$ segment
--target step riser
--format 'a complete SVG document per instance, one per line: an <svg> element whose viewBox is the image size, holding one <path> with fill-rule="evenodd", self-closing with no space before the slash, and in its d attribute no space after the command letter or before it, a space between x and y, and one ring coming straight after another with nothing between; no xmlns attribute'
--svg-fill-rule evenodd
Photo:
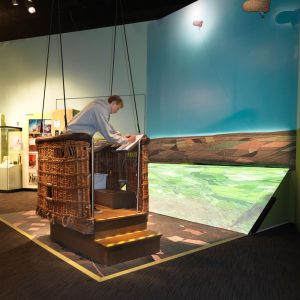
<svg viewBox="0 0 300 300"><path fill-rule="evenodd" d="M160 236L156 236L151 238L130 243L123 246L108 248L101 247L103 252L105 253L104 258L103 264L108 266L124 262L130 260L149 255L154 254L160 251Z"/></svg>
<svg viewBox="0 0 300 300"><path fill-rule="evenodd" d="M128 226L124 226L120 228L112 228L105 230L102 229L101 231L97 232L95 232L95 239L99 239L111 236L123 234L130 232L137 231L139 231L147 229L147 223L144 223L140 224L136 224Z"/></svg>
<svg viewBox="0 0 300 300"><path fill-rule="evenodd" d="M147 215L136 215L138 216L130 217L125 217L120 219L116 219L108 220L104 222L97 222L94 227L95 229L95 239L103 238L104 237L122 234L129 232L141 230L143 230L147 228Z"/></svg>
<svg viewBox="0 0 300 300"><path fill-rule="evenodd" d="M160 235L143 240L139 240L126 244L120 245L116 247L104 247L94 241L94 235L83 235L77 232L61 226L57 224L51 224L51 239L65 247L89 259L91 259L103 265L107 266L123 262L148 255L154 254L160 250Z"/></svg>
<svg viewBox="0 0 300 300"><path fill-rule="evenodd" d="M131 192L120 191L102 190L95 190L94 193L94 199L95 203L104 206L109 207L113 209L124 208L136 208L137 204L135 193Z"/></svg>
<svg viewBox="0 0 300 300"><path fill-rule="evenodd" d="M85 257L90 258L97 257L99 248L94 242L94 235L83 235L76 231L63 227L58 224L50 224L50 235L51 239L63 246Z"/></svg>

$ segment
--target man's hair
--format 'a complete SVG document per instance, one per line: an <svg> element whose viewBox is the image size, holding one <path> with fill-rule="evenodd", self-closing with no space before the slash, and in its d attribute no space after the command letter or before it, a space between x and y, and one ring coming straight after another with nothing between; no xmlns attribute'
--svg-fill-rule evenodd
<svg viewBox="0 0 300 300"><path fill-rule="evenodd" d="M116 95L113 95L108 98L108 103L111 103L115 101L116 103L116 104L120 105L121 108L123 108L123 101L120 96Z"/></svg>

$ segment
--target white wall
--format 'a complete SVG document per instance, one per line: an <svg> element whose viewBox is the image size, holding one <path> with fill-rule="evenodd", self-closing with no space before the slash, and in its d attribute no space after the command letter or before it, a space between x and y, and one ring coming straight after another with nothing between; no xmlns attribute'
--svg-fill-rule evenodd
<svg viewBox="0 0 300 300"><path fill-rule="evenodd" d="M42 111L42 105L46 62L47 44L48 36L4 42L0 43L0 112L5 114L6 125L15 126L19 124L22 127L28 124L23 124L25 119L23 115ZM110 95L110 89L112 62L113 27L62 34L65 81L65 88L66 98L88 97ZM144 114L146 87L147 38L147 22L126 25L127 36L135 93L143 95L137 96L140 123L144 121ZM45 112L49 112L62 106L63 102L55 100L63 97L59 42L59 35L52 35L51 44L45 105ZM118 27L117 33L115 71L113 94L125 95L132 94L123 33L122 27ZM126 109L116 118L112 119L112 125L124 127L126 119L134 118L132 107L132 97L124 97ZM89 98L84 101L78 100L67 100L67 107L81 109L87 101L93 100ZM133 128L129 127L123 129L127 132Z"/></svg>

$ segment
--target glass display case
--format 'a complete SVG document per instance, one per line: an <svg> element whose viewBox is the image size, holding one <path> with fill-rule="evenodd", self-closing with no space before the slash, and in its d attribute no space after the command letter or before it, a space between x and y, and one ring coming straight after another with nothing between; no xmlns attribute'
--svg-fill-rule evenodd
<svg viewBox="0 0 300 300"><path fill-rule="evenodd" d="M4 126L0 126L1 137L0 142L0 191L7 191L21 189L22 187L22 128L16 127Z"/></svg>

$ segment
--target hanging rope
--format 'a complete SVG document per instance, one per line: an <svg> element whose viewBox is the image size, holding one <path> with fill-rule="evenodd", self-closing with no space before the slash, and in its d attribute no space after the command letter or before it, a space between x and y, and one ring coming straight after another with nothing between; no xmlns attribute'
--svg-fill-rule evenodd
<svg viewBox="0 0 300 300"><path fill-rule="evenodd" d="M123 7L122 0L120 0L121 15L122 17L123 29L125 41L127 57L129 68L131 84L133 95L135 112L136 116L137 126L138 133L140 134L140 130L138 114L136 102L134 87L133 83L131 67L129 53L127 39L125 24Z"/></svg>
<svg viewBox="0 0 300 300"><path fill-rule="evenodd" d="M116 0L115 15L115 21L114 32L113 47L112 64L111 84L110 91L110 95L112 95L113 87L114 72L115 58L115 53L116 37L117 24L118 8L118 0Z"/></svg>
<svg viewBox="0 0 300 300"><path fill-rule="evenodd" d="M42 110L42 114L40 128L40 133L43 134L44 113L44 109L46 90L47 83L48 69L49 57L51 38L52 28L53 20L54 4L54 0L52 0L51 5L50 24L48 39L47 51L46 66L45 76L44 85L43 97Z"/></svg>
<svg viewBox="0 0 300 300"><path fill-rule="evenodd" d="M64 72L63 56L62 41L61 26L60 9L60 0L58 0L58 14L59 30L60 46L61 64L62 78L63 86L63 90L64 108L64 118L65 128L67 128L67 124L66 109L66 104L65 89Z"/></svg>

